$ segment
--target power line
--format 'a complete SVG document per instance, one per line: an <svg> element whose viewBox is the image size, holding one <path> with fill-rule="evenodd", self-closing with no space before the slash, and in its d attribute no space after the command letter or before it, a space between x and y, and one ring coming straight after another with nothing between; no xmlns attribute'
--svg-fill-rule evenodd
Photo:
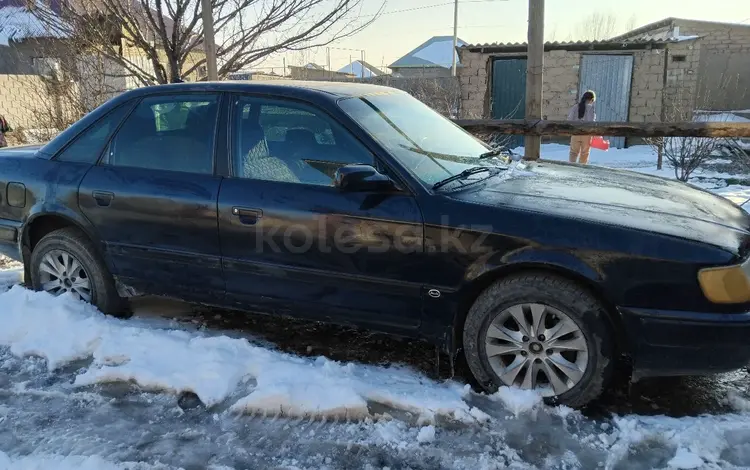
<svg viewBox="0 0 750 470"><path fill-rule="evenodd" d="M386 15L391 14L402 13L434 8L445 6L453 6L455 2L446 2L448 3L443 3L410 8L405 9L388 11L380 13L380 14L362 15L359 17L369 17ZM461 0L459 4L480 3L489 3L506 2L509 0Z"/></svg>

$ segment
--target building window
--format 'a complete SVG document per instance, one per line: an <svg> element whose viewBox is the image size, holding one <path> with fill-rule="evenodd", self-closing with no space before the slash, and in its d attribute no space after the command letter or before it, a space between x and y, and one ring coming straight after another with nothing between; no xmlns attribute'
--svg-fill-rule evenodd
<svg viewBox="0 0 750 470"><path fill-rule="evenodd" d="M672 61L675 62L684 62L687 60L687 56L685 55L676 55L672 56Z"/></svg>

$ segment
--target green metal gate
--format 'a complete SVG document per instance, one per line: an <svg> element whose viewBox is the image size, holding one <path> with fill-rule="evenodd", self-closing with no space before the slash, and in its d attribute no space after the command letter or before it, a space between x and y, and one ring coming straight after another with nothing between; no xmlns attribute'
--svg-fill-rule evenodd
<svg viewBox="0 0 750 470"><path fill-rule="evenodd" d="M523 119L525 115L527 59L523 58L501 58L493 60L492 76L491 115L492 119ZM509 148L515 148L523 145L524 136L509 136L498 143Z"/></svg>

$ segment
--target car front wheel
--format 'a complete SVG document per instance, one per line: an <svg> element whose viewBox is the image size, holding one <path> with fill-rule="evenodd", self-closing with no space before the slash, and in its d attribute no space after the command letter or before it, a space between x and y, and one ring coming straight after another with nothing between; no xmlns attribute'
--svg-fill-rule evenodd
<svg viewBox="0 0 750 470"><path fill-rule="evenodd" d="M583 406L599 396L609 380L612 372L614 351L611 332L606 319L607 312L588 291L570 281L549 274L529 274L514 276L498 281L482 293L469 311L464 328L463 341L467 361L474 376L486 390L491 392L502 386L536 390L546 401L560 403L575 407Z"/></svg>
<svg viewBox="0 0 750 470"><path fill-rule="evenodd" d="M104 313L120 317L128 317L129 313L126 302L117 293L114 281L105 264L86 235L76 228L63 228L49 233L42 238L34 248L30 260L31 281L35 290L47 292L55 296L70 294L95 306Z"/></svg>

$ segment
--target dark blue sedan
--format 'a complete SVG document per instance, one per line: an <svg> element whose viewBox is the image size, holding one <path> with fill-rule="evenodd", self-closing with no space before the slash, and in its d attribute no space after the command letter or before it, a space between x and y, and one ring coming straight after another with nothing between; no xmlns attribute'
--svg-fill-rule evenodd
<svg viewBox="0 0 750 470"><path fill-rule="evenodd" d="M489 391L505 385L538 390L543 396L572 406L585 405L603 392L620 357L632 359L633 377L715 373L743 367L750 359L750 217L732 202L679 182L622 171L546 161L515 163L495 155L491 148L410 96L395 89L355 84L226 82L149 87L127 92L99 107L44 146L0 150L0 251L24 263L27 284L54 295L75 295L110 315L128 315L126 298L139 295L157 295L254 312L349 324L433 341L454 357L464 356L477 381Z"/></svg>

